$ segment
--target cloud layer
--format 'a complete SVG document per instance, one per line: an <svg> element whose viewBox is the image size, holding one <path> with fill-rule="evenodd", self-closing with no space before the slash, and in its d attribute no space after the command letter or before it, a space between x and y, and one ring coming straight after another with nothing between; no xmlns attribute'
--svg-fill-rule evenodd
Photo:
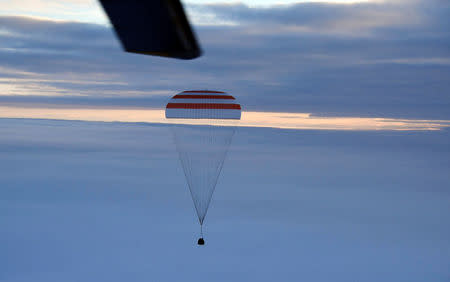
<svg viewBox="0 0 450 282"><path fill-rule="evenodd" d="M0 156L0 205L1 209L0 250L0 280L17 282L102 281L233 281L290 282L357 281L378 282L383 275L383 281L446 281L450 274L450 227L449 182L450 152L448 148L449 131L411 133L311 131L239 128L234 137L207 216L205 230L206 246L200 250L196 245L199 228L193 205L170 131L166 126L88 122L0 119Z"/></svg>
<svg viewBox="0 0 450 282"><path fill-rule="evenodd" d="M216 89L228 91L236 95L247 110L310 112L321 114L385 116L420 118L450 118L450 41L448 16L450 5L444 1L429 1L401 1L342 5L322 3L309 3L267 8L251 8L242 4L230 5L189 5L189 12L199 24L196 28L198 37L205 51L205 56L195 61L182 61L128 54L121 51L119 44L109 27L93 24L53 21L22 17L0 17L0 95L24 95L28 97L1 97L1 101L30 101L29 95L47 96L46 100L61 103L71 103L78 100L82 103L104 103L161 107L171 94L186 89Z"/></svg>

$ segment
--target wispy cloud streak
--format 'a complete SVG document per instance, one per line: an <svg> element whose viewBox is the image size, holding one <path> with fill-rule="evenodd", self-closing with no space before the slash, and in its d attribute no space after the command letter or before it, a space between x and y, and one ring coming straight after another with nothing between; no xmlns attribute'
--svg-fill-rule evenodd
<svg viewBox="0 0 450 282"><path fill-rule="evenodd" d="M239 123L222 121L220 125L227 126L256 127L289 129L340 130L363 130L367 131L380 130L401 130L405 131L440 130L450 126L450 120L426 120L404 119L376 118L346 117L320 117L305 113L250 112L243 112L242 120ZM4 107L0 106L0 118L19 118L94 121L113 122L138 122L172 124L208 125L212 121L205 120L165 119L164 110L156 109L97 108L47 108L29 107L25 108L15 107Z"/></svg>

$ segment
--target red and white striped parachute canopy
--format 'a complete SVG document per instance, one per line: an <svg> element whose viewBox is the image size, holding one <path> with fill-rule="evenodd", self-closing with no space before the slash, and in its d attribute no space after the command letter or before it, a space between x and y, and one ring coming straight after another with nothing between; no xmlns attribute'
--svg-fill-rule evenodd
<svg viewBox="0 0 450 282"><path fill-rule="evenodd" d="M241 117L241 106L236 101L234 97L224 92L219 91L201 90L193 90L191 91L184 91L172 97L166 107L166 111L165 112L166 118L189 119L232 119L239 120Z"/></svg>

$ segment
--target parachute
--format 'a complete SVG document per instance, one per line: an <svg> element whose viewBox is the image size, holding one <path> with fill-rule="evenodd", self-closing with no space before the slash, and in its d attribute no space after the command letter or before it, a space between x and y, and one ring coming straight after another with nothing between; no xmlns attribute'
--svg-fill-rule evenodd
<svg viewBox="0 0 450 282"><path fill-rule="evenodd" d="M206 214L222 168L229 147L235 131L235 127L241 116L241 107L236 101L234 97L224 92L200 90L185 91L172 97L166 107L165 115L167 119L173 119L172 130L176 146L190 192L197 214L201 230L201 236L198 242L199 246L204 244L202 228Z"/></svg>

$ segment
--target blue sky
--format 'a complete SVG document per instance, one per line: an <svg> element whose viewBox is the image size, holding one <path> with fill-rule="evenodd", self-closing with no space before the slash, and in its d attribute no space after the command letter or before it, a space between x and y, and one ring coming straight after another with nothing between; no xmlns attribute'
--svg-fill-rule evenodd
<svg viewBox="0 0 450 282"><path fill-rule="evenodd" d="M450 135L450 2L437 0L344 1L185 1L186 8L205 53L199 60L183 61L124 53L96 0L0 1L0 282L143 281L306 281L310 282L385 281L449 282L450 274ZM169 98L182 90L204 88L226 91L236 97L244 109L242 123L236 131L206 219L206 247L196 246L199 225L163 109Z"/></svg>

